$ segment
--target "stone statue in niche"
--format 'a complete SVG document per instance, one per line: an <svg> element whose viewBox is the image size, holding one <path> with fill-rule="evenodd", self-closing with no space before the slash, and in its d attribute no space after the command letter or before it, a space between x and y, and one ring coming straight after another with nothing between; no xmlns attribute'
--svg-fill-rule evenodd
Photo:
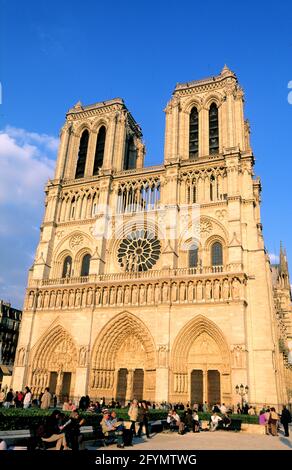
<svg viewBox="0 0 292 470"><path fill-rule="evenodd" d="M223 284L222 295L224 300L228 300L229 298L229 284L227 279L226 278L223 282Z"/></svg>
<svg viewBox="0 0 292 470"><path fill-rule="evenodd" d="M138 303L138 296L137 287L135 284L132 288L132 304L135 305Z"/></svg>
<svg viewBox="0 0 292 470"><path fill-rule="evenodd" d="M55 307L56 295L55 291L52 291L51 293L50 300L50 304L49 304L51 308L54 308Z"/></svg>
<svg viewBox="0 0 292 470"><path fill-rule="evenodd" d="M176 302L177 300L177 285L178 284L174 283L172 284L171 297L172 302Z"/></svg>
<svg viewBox="0 0 292 470"><path fill-rule="evenodd" d="M200 281L198 281L197 286L197 300L200 301L203 299L203 293L202 282Z"/></svg>
<svg viewBox="0 0 292 470"><path fill-rule="evenodd" d="M85 347L81 347L79 353L79 365L81 366L85 366L86 364L87 348Z"/></svg>
<svg viewBox="0 0 292 470"><path fill-rule="evenodd" d="M113 286L110 290L110 305L113 305L115 302L115 289Z"/></svg>
<svg viewBox="0 0 292 470"><path fill-rule="evenodd" d="M143 285L141 285L140 290L140 304L144 304L145 302L145 286Z"/></svg>
<svg viewBox="0 0 292 470"><path fill-rule="evenodd" d="M122 289L119 285L117 295L117 304L120 305L122 304Z"/></svg>
<svg viewBox="0 0 292 470"><path fill-rule="evenodd" d="M61 291L59 291L57 292L56 303L56 308L59 308L61 305L61 295L62 297Z"/></svg>
<svg viewBox="0 0 292 470"><path fill-rule="evenodd" d="M70 290L69 297L69 307L73 307L74 305L74 291L72 290Z"/></svg>
<svg viewBox="0 0 292 470"><path fill-rule="evenodd" d="M32 293L30 293L29 296L28 308L32 309L31 308L33 307L34 299L34 294Z"/></svg>
<svg viewBox="0 0 292 470"><path fill-rule="evenodd" d="M79 290L78 289L76 293L76 297L75 306L78 307L79 307L81 303L81 294Z"/></svg>
<svg viewBox="0 0 292 470"><path fill-rule="evenodd" d="M106 288L104 289L103 290L103 305L107 305L108 301L108 289Z"/></svg>
<svg viewBox="0 0 292 470"><path fill-rule="evenodd" d="M189 283L188 288L188 301L191 302L193 301L193 283Z"/></svg>
<svg viewBox="0 0 292 470"><path fill-rule="evenodd" d="M160 302L161 294L160 286L161 285L157 284L155 286L155 303L159 303Z"/></svg>
<svg viewBox="0 0 292 470"><path fill-rule="evenodd" d="M167 302L168 300L168 284L166 283L163 284L162 294L163 302Z"/></svg>
<svg viewBox="0 0 292 470"><path fill-rule="evenodd" d="M232 283L232 293L233 299L239 299L240 297L240 283L237 278L235 278Z"/></svg>
<svg viewBox="0 0 292 470"><path fill-rule="evenodd" d="M63 294L63 307L67 308L66 307L68 306L68 292L66 289Z"/></svg>
<svg viewBox="0 0 292 470"><path fill-rule="evenodd" d="M181 283L180 286L180 301L183 302L185 301L185 297L186 291L185 283Z"/></svg>
<svg viewBox="0 0 292 470"><path fill-rule="evenodd" d="M46 291L44 295L44 308L47 308L49 303L49 293Z"/></svg>
<svg viewBox="0 0 292 470"><path fill-rule="evenodd" d="M220 284L219 280L215 280L214 287L214 300L219 300L220 296Z"/></svg>
<svg viewBox="0 0 292 470"><path fill-rule="evenodd" d="M147 302L148 304L152 304L153 302L153 291L151 283L149 286L148 284L147 291Z"/></svg>
<svg viewBox="0 0 292 470"><path fill-rule="evenodd" d="M96 289L95 298L95 303L97 306L100 305L101 295L101 289L99 288Z"/></svg>
<svg viewBox="0 0 292 470"><path fill-rule="evenodd" d="M210 300L211 298L211 283L210 281L206 281L205 288L205 298L206 300Z"/></svg>
<svg viewBox="0 0 292 470"><path fill-rule="evenodd" d="M18 358L18 365L20 366L24 366L25 360L25 348L21 348L19 349Z"/></svg>
<svg viewBox="0 0 292 470"><path fill-rule="evenodd" d="M42 304L42 294L43 293L39 292L37 302L37 308L41 308Z"/></svg>
<svg viewBox="0 0 292 470"><path fill-rule="evenodd" d="M92 305L92 295L93 297L92 289L89 289L87 293L87 305L90 306Z"/></svg>
<svg viewBox="0 0 292 470"><path fill-rule="evenodd" d="M129 286L126 286L125 290L124 299L124 303L127 304L130 302L130 293Z"/></svg>
<svg viewBox="0 0 292 470"><path fill-rule="evenodd" d="M68 277L70 277L71 271L71 263L68 261L67 260L66 267L65 275L66 279Z"/></svg>

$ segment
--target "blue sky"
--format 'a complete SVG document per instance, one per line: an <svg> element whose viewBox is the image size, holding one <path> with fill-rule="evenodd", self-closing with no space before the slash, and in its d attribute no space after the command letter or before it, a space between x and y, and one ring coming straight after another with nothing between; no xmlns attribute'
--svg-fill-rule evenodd
<svg viewBox="0 0 292 470"><path fill-rule="evenodd" d="M290 195L292 104L288 103L288 84L292 77L291 57L292 49L292 3L287 1L269 3L246 1L235 2L150 0L98 1L32 1L21 2L0 0L0 79L2 86L2 103L0 107L0 296L21 308L28 269L32 263L43 212L43 186L48 177L52 175L56 153L58 132L63 123L66 111L80 99L85 105L119 96L123 98L136 120L142 127L147 150L146 165L161 163L163 159L164 127L164 108L177 82L183 82L218 74L225 63L236 73L245 91L246 106L245 115L251 120L252 144L256 160L255 172L262 179L262 218L266 246L271 254L277 255L280 239L285 243L289 260L292 254Z"/></svg>

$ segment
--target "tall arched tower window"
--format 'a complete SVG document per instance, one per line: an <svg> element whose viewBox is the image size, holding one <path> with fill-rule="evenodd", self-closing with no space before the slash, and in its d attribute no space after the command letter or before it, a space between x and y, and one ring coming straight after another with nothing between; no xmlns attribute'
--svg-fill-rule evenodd
<svg viewBox="0 0 292 470"><path fill-rule="evenodd" d="M104 126L102 126L99 130L97 138L94 163L93 175L97 175L98 173L99 168L101 168L103 164L104 153L105 145L106 134L106 130Z"/></svg>
<svg viewBox="0 0 292 470"><path fill-rule="evenodd" d="M189 267L197 267L198 261L198 248L195 244L191 246L189 250Z"/></svg>
<svg viewBox="0 0 292 470"><path fill-rule="evenodd" d="M222 244L219 242L214 242L211 248L211 258L212 266L222 266L223 264L223 253Z"/></svg>
<svg viewBox="0 0 292 470"><path fill-rule="evenodd" d="M64 261L63 263L62 278L70 277L71 276L72 266L72 260L71 256L67 256Z"/></svg>
<svg viewBox="0 0 292 470"><path fill-rule="evenodd" d="M81 268L81 276L88 276L89 274L90 264L91 258L90 254L87 254L83 256Z"/></svg>
<svg viewBox="0 0 292 470"><path fill-rule="evenodd" d="M78 156L75 178L80 178L84 177L87 153L89 137L89 133L88 130L84 130L81 136L80 141Z"/></svg>
<svg viewBox="0 0 292 470"><path fill-rule="evenodd" d="M216 103L212 103L209 110L209 153L211 154L218 153L219 149L219 128L218 113L218 109Z"/></svg>
<svg viewBox="0 0 292 470"><path fill-rule="evenodd" d="M132 169L136 168L137 151L134 143L134 139L133 136L129 136L126 143L125 153L124 164L124 170Z"/></svg>
<svg viewBox="0 0 292 470"><path fill-rule="evenodd" d="M190 114L189 136L189 158L194 158L198 157L199 145L199 126L198 111L196 107L193 107Z"/></svg>

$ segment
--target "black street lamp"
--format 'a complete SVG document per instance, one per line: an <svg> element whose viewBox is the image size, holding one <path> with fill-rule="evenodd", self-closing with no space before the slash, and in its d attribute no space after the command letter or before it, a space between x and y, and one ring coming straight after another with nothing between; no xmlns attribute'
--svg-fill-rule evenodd
<svg viewBox="0 0 292 470"><path fill-rule="evenodd" d="M236 385L235 389L237 394L241 396L241 407L243 410L243 397L248 394L249 388L247 385L245 387L242 383L239 387L239 385Z"/></svg>

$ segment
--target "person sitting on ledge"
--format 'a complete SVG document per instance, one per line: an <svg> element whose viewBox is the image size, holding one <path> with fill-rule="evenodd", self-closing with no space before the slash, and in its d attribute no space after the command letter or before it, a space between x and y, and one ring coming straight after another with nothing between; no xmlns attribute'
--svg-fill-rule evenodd
<svg viewBox="0 0 292 470"><path fill-rule="evenodd" d="M175 410L170 410L170 411L167 418L167 424L168 422L170 426L170 430L174 431L174 430L178 429L178 433L181 434L183 434L185 425L184 424L181 420L179 416Z"/></svg>
<svg viewBox="0 0 292 470"><path fill-rule="evenodd" d="M231 418L229 417L229 413L227 412L223 414L222 421L223 428L228 429L230 427L231 423Z"/></svg>
<svg viewBox="0 0 292 470"><path fill-rule="evenodd" d="M217 429L219 422L223 419L219 416L218 416L216 412L213 412L210 419L210 431L214 431Z"/></svg>
<svg viewBox="0 0 292 470"><path fill-rule="evenodd" d="M124 447L123 438L123 425L120 421L116 421L116 417L112 416L109 410L105 409L103 412L103 417L100 424L101 424L102 430L103 433L105 437L109 437L111 442L114 442L115 438L117 438L117 447Z"/></svg>

